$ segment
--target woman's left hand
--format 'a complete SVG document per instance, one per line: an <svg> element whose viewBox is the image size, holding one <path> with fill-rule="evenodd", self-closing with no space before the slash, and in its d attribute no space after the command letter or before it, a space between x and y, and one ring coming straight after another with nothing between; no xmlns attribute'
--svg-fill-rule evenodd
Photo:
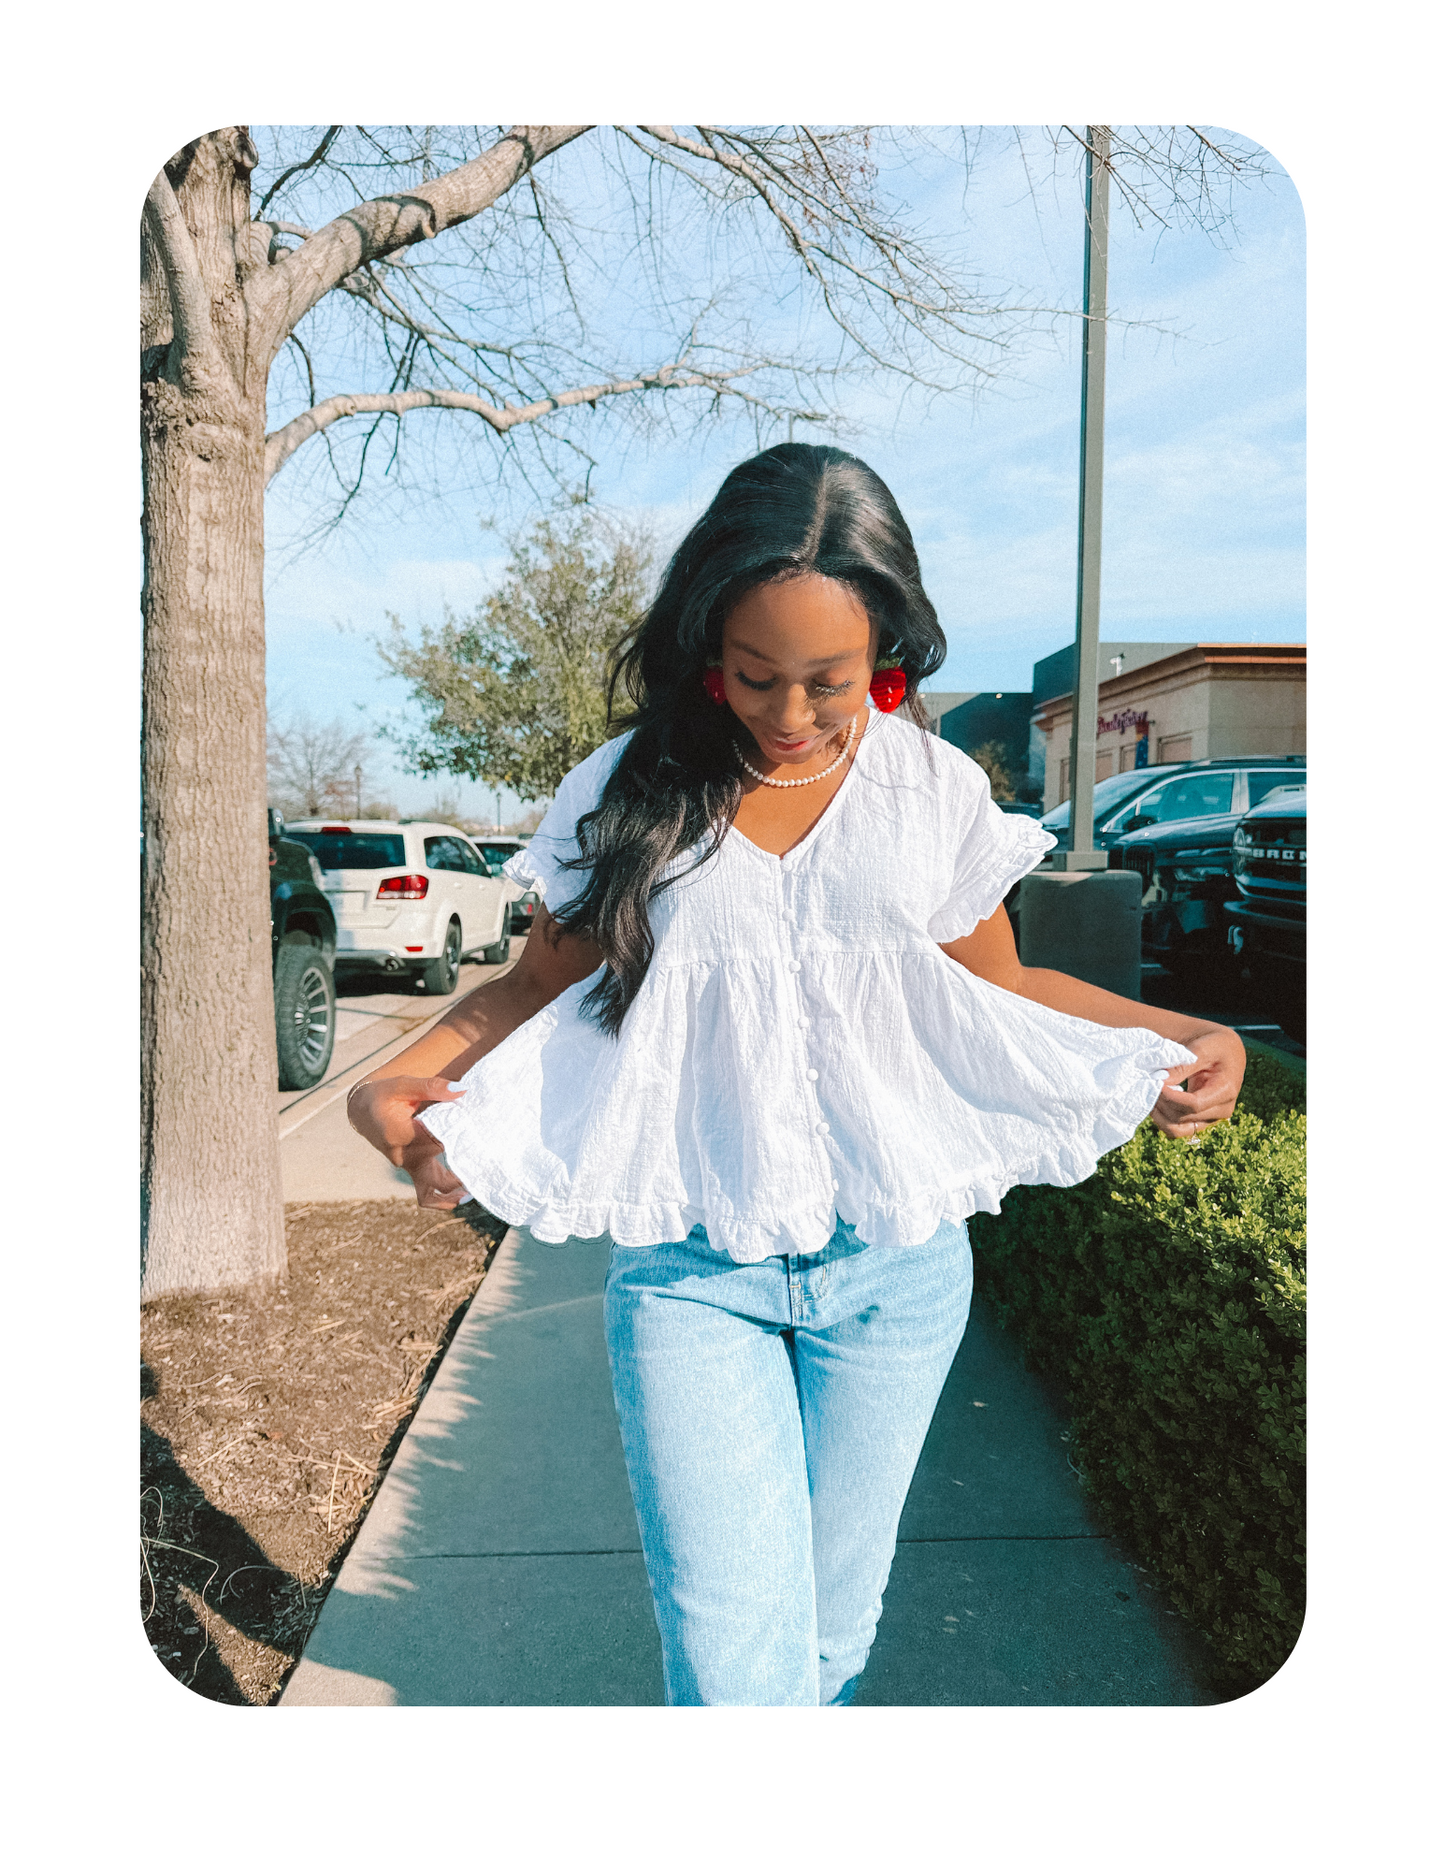
<svg viewBox="0 0 1445 1871"><path fill-rule="evenodd" d="M1007 913L1002 905L965 937L939 945L943 953L973 973L999 987L1066 1014L1117 1028L1142 1028L1179 1043L1195 1055L1195 1064L1171 1069L1150 1117L1158 1128L1172 1138L1187 1138L1232 1115L1244 1075L1246 1056L1242 1042L1230 1028L1134 1001L1055 970L1021 965Z"/></svg>
<svg viewBox="0 0 1445 1871"><path fill-rule="evenodd" d="M1246 1059L1245 1050L1236 1033L1225 1027L1209 1027L1181 1042L1197 1056L1195 1065L1173 1068L1150 1117L1152 1121L1167 1137L1190 1138L1209 1125L1231 1117L1243 1081Z"/></svg>

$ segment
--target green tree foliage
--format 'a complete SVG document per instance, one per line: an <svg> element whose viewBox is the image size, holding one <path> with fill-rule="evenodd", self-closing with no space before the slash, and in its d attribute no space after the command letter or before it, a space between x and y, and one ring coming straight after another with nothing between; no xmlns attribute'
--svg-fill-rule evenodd
<svg viewBox="0 0 1445 1871"><path fill-rule="evenodd" d="M563 776L607 739L606 686L610 655L646 609L655 550L648 535L616 526L586 505L575 505L514 540L504 583L466 620L448 615L440 628L423 628L414 642L394 616L389 641L377 647L387 667L410 683L412 699L426 714L425 727L409 734L383 730L402 747L406 763L419 774L453 773L511 790L526 801L553 796Z"/></svg>
<svg viewBox="0 0 1445 1871"><path fill-rule="evenodd" d="M1062 1379L1069 1392L1075 1454L1101 1517L1165 1583L1178 1607L1208 1640L1222 1694L1244 1694L1278 1670L1297 1640L1304 1613L1305 1226L1303 1080L1254 1052L1235 1119L1188 1141L1168 1139L1147 1123L1077 1188L1020 1187L1006 1196L999 1217L979 1215L971 1222L981 1290L993 1300L1035 1365Z"/></svg>

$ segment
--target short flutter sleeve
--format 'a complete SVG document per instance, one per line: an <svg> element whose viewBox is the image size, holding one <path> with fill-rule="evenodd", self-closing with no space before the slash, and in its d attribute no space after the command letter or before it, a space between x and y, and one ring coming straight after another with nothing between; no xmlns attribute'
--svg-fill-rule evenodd
<svg viewBox="0 0 1445 1871"><path fill-rule="evenodd" d="M965 758L958 776L957 822L961 831L952 881L945 900L929 917L927 933L940 943L965 937L996 910L1014 884L1034 868L1057 841L1032 818L1023 814L1005 814L991 799L988 778L975 763Z"/></svg>
<svg viewBox="0 0 1445 1871"><path fill-rule="evenodd" d="M544 817L529 843L506 863L502 874L523 888L539 891L553 916L586 888L587 872L570 867L569 861L579 856L576 828L579 820L598 805L607 781L629 737L625 735L603 745L566 775Z"/></svg>

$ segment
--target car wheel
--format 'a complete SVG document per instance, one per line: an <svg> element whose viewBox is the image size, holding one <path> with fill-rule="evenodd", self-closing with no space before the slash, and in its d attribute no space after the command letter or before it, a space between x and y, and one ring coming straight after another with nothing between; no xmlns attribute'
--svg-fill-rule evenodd
<svg viewBox="0 0 1445 1871"><path fill-rule="evenodd" d="M484 947L481 952L482 960L489 964L505 963L509 958L511 933L509 928L497 942Z"/></svg>
<svg viewBox="0 0 1445 1871"><path fill-rule="evenodd" d="M283 943L276 953L273 977L279 1088L283 1090L308 1090L323 1079L332 1056L336 1025L335 989L332 972L320 949L308 944Z"/></svg>
<svg viewBox="0 0 1445 1871"><path fill-rule="evenodd" d="M422 971L423 991L429 995L446 995L454 991L459 977L462 938L460 924L455 919L449 922L442 955L426 963Z"/></svg>

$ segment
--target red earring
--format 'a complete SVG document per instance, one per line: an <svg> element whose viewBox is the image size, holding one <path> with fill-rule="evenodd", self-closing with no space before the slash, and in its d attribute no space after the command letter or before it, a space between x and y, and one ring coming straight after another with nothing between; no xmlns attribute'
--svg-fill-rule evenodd
<svg viewBox="0 0 1445 1871"><path fill-rule="evenodd" d="M894 712L904 699L907 691L907 676L901 667L880 665L876 668L870 684L869 693L875 705L882 712Z"/></svg>
<svg viewBox="0 0 1445 1871"><path fill-rule="evenodd" d="M721 668L711 666L704 672L703 685L708 696L716 704L723 704L726 698L724 678Z"/></svg>

